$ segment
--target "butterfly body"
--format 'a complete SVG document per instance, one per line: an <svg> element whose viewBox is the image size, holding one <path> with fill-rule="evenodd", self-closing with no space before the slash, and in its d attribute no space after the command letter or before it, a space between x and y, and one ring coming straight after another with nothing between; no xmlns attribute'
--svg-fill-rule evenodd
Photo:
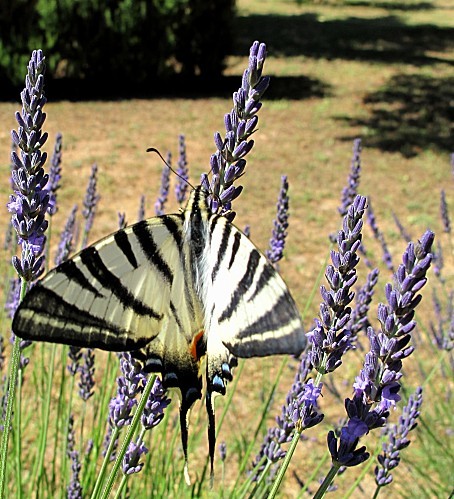
<svg viewBox="0 0 454 499"><path fill-rule="evenodd" d="M208 207L206 193L199 186L192 193L185 212L152 218L121 230L92 245L51 271L30 289L16 312L13 322L13 330L18 337L114 351L128 351L143 362L146 370L161 373L164 387L176 387L181 393L180 412L183 447L186 456L187 442L187 414L194 402L202 396L202 359L206 356L206 376L210 455L213 460L215 440L213 397L216 393L224 394L237 357L265 356L275 354L297 354L305 348L306 341L299 314L284 282L272 266L247 237L221 215L212 214Z"/></svg>

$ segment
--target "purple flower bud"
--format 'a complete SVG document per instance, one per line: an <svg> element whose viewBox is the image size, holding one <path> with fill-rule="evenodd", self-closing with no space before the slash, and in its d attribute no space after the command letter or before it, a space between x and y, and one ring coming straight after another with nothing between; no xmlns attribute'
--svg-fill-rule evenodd
<svg viewBox="0 0 454 499"><path fill-rule="evenodd" d="M220 456L221 461L224 462L226 458L227 454L227 447L225 442L221 442L219 446L219 450Z"/></svg>
<svg viewBox="0 0 454 499"><path fill-rule="evenodd" d="M224 142L219 132L215 132L214 137L214 139L215 145L218 151L222 151L224 147ZM226 116L228 116L227 114Z"/></svg>
<svg viewBox="0 0 454 499"><path fill-rule="evenodd" d="M128 475L140 472L143 467L144 463L140 462L139 461L143 454L148 453L148 449L141 440L139 443L131 441L124 457L122 466L123 474Z"/></svg>

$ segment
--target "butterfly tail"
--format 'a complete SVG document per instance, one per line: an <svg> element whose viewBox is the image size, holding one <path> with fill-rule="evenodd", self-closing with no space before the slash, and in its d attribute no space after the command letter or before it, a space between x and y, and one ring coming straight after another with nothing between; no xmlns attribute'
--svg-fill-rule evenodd
<svg viewBox="0 0 454 499"><path fill-rule="evenodd" d="M184 457L184 474L185 480L188 486L190 486L191 482L189 474L188 457L188 430L189 426L188 413L192 405L186 404L183 401L180 407L180 418L181 438L182 446Z"/></svg>
<svg viewBox="0 0 454 499"><path fill-rule="evenodd" d="M213 488L214 478L214 460L216 440L215 411L214 413L214 399L213 394L208 388L206 395L206 407L208 418L208 443L209 447L210 469L210 487Z"/></svg>

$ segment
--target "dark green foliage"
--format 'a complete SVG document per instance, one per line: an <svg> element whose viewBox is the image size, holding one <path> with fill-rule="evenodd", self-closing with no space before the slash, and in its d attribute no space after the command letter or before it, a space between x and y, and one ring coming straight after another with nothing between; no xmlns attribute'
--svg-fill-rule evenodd
<svg viewBox="0 0 454 499"><path fill-rule="evenodd" d="M66 78L72 80L118 88L122 85L145 85L178 72L188 76L199 75L212 77L219 76L223 68L223 60L231 45L231 23L234 13L234 0L215 0L211 2L200 0L19 0L15 2L1 2L0 7L0 79L10 85L17 85L23 80L21 75L32 50L40 47L47 54L48 78Z"/></svg>

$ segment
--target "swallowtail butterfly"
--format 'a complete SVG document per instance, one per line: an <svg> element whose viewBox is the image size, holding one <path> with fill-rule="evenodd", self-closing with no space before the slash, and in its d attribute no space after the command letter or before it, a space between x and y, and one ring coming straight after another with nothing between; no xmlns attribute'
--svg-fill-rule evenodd
<svg viewBox="0 0 454 499"><path fill-rule="evenodd" d="M155 217L135 224L108 236L83 250L51 271L31 288L18 308L13 319L13 332L21 338L115 351L131 351L132 355L143 362L147 371L161 373L164 388L178 388L181 393L180 418L184 456L187 465L188 411L196 400L202 398L202 359L206 356L206 406L208 414L208 439L212 471L215 446L215 420L213 400L215 394L224 394L237 358L299 353L305 348L306 341L299 313L285 283L266 258L247 237L224 217L210 212L206 192L198 186L192 193L186 209L182 213Z"/></svg>

